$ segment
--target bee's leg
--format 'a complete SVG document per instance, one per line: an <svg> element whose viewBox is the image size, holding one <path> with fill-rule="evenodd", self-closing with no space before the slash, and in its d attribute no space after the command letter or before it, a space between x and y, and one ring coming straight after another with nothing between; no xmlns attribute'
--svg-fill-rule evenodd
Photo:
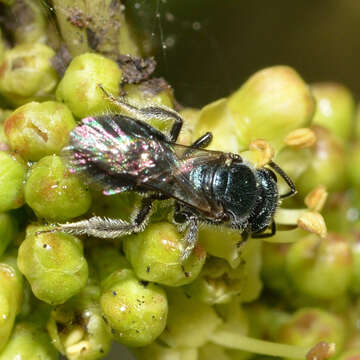
<svg viewBox="0 0 360 360"><path fill-rule="evenodd" d="M264 232L266 231L259 233L254 233L250 236L253 238L266 238L274 236L276 233L276 225L274 221L271 224L270 232ZM268 229L267 227L266 229Z"/></svg>
<svg viewBox="0 0 360 360"><path fill-rule="evenodd" d="M191 254L196 244L198 236L198 220L196 216L191 216L186 222L185 227L186 225L186 232L184 237L185 247L182 254L181 258L182 262L186 261L189 257Z"/></svg>
<svg viewBox="0 0 360 360"><path fill-rule="evenodd" d="M184 238L185 247L181 256L182 262L186 261L191 254L196 244L198 235L198 217L190 212L185 210L186 211L181 211L180 207L177 202L175 205L175 210L173 218L175 224L177 225L180 232L186 230Z"/></svg>
<svg viewBox="0 0 360 360"><path fill-rule="evenodd" d="M104 218L96 216L89 219L76 222L55 225L55 227L49 230L39 231L39 233L54 232L62 232L77 235L86 235L101 238L115 238L134 233L142 232L145 228L149 220L153 201L160 198L159 197L151 196L152 197L143 198L140 208L136 209L131 217L131 221L129 222L119 219Z"/></svg>
<svg viewBox="0 0 360 360"><path fill-rule="evenodd" d="M106 96L110 101L131 114L136 118L140 120L147 121L155 118L159 120L165 121L170 119L174 119L174 123L170 131L170 140L174 142L176 141L180 133L183 124L183 120L179 114L175 111L165 106L153 106L141 108L132 105L125 101L120 98L116 98L108 92L99 84L99 88L104 92Z"/></svg>
<svg viewBox="0 0 360 360"><path fill-rule="evenodd" d="M250 236L250 231L249 229L245 229L241 234L241 236L242 240L237 242L236 245L237 248L241 248L244 244L245 245L248 240Z"/></svg>
<svg viewBox="0 0 360 360"><path fill-rule="evenodd" d="M196 140L191 146L191 147L199 149L201 148L205 148L209 145L213 138L213 136L211 132L206 132L206 133Z"/></svg>
<svg viewBox="0 0 360 360"><path fill-rule="evenodd" d="M184 156L188 156L192 154L194 151L194 149L199 149L207 147L209 145L213 138L213 136L211 132L207 132L199 138L192 144L190 146L190 148L189 148L185 151Z"/></svg>

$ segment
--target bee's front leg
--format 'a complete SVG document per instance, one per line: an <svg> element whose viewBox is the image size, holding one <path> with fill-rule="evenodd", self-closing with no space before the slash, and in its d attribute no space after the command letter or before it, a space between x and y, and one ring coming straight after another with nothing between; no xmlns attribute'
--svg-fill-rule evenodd
<svg viewBox="0 0 360 360"><path fill-rule="evenodd" d="M187 260L191 254L196 244L198 236L198 227L199 221L198 216L194 214L189 211L184 211L180 210L179 204L175 204L175 210L173 219L175 224L177 225L180 232L185 231L184 242L185 246L181 258L182 262Z"/></svg>

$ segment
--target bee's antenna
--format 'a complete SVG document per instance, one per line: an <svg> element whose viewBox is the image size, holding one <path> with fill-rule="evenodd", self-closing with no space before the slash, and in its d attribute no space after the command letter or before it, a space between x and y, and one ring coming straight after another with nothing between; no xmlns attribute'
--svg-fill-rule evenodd
<svg viewBox="0 0 360 360"><path fill-rule="evenodd" d="M290 197L296 194L297 192L296 188L293 182L290 178L275 162L271 161L268 164L271 168L281 176L290 188L290 190L289 192L282 195L280 195L280 199L284 199L285 198Z"/></svg>

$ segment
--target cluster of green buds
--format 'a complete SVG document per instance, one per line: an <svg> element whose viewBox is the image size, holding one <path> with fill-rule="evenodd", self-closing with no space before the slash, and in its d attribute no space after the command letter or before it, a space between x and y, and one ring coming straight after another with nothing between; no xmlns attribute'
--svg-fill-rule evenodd
<svg viewBox="0 0 360 360"><path fill-rule="evenodd" d="M277 66L257 71L233 94L198 109L183 108L175 101L171 87L162 79L150 79L153 63L140 57L142 52L132 28L126 21L120 1L52 1L56 21L34 0L0 0L0 8L8 19L0 31L0 360L33 359L56 360L59 353L71 360L92 360L105 358L114 340L129 347L138 360L246 360L259 355L290 359L322 360L335 356L342 360L360 357L359 311L360 277L360 220L359 216L360 194L360 113L349 90L342 85L333 83L307 84L293 68ZM162 105L177 110L185 120L178 142L187 146L206 132L212 131L214 138L208 149L237 153L258 169L275 161L296 184L298 195L279 204L275 217L278 232L272 238L243 240L238 231L211 226L201 228L197 244L189 257L183 261L184 238L172 221L173 201L157 201L148 226L143 232L110 240L41 231L51 229L51 224L88 218L94 214L106 217L128 219L142 197L130 192L105 197L99 184L89 185L86 180L70 172L61 151L69 142L69 134L84 117L127 112L108 101L98 84L116 97L121 96L130 104L139 107ZM165 133L169 128L166 123L150 118L149 123ZM279 193L288 191L285 181L278 178ZM12 26L8 26L20 11L24 16Z"/></svg>

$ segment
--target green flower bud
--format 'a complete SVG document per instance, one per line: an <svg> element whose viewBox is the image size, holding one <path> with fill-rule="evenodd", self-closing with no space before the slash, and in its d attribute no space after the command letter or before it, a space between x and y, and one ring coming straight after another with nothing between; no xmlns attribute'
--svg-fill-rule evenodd
<svg viewBox="0 0 360 360"><path fill-rule="evenodd" d="M264 242L263 246L262 257L263 262L262 271L262 276L264 283L266 287L279 293L283 293L284 294L289 291L290 285L288 277L285 271L286 267L285 257L288 252L290 248L291 244L287 243L268 243Z"/></svg>
<svg viewBox="0 0 360 360"><path fill-rule="evenodd" d="M343 352L338 358L337 356L337 360L356 360L360 359L360 350L358 349L352 349L354 350L350 350Z"/></svg>
<svg viewBox="0 0 360 360"><path fill-rule="evenodd" d="M360 187L360 141L357 141L349 145L348 149L346 156L346 174L348 178L351 185L359 189Z"/></svg>
<svg viewBox="0 0 360 360"><path fill-rule="evenodd" d="M98 86L99 84L116 97L119 93L119 85L122 79L122 72L115 62L107 58L97 54L87 53L74 58L68 67L63 78L60 82L56 92L56 96L59 101L63 102L68 106L75 116L82 118L91 115L101 114L108 111L111 104L105 97L103 92Z"/></svg>
<svg viewBox="0 0 360 360"><path fill-rule="evenodd" d="M125 192L110 196L104 196L101 192L97 191L92 191L92 201L91 212L99 216L112 218L129 219L134 209L135 204L140 198L140 196L134 192Z"/></svg>
<svg viewBox="0 0 360 360"><path fill-rule="evenodd" d="M185 293L193 298L208 304L218 304L227 303L235 297L242 302L247 302L255 300L260 294L262 287L262 283L260 277L261 253L261 241L253 240L247 243L241 248L240 261L236 268L231 268L228 263L221 259L217 258L212 258L208 259L199 277L192 283L184 288Z"/></svg>
<svg viewBox="0 0 360 360"><path fill-rule="evenodd" d="M145 347L132 349L132 351L136 357L137 360L173 360L171 359L178 360L198 360L198 350L195 348L168 348L170 347L160 345L155 342ZM217 360L222 360L221 358Z"/></svg>
<svg viewBox="0 0 360 360"><path fill-rule="evenodd" d="M183 234L179 233L173 224L163 222L159 223L150 224L143 232L127 237L124 243L124 248L127 258L131 264L137 276L142 280L151 281L170 286L180 286L191 282L198 276L205 261L206 253L200 245L196 245L194 250L187 260L183 263L182 256L184 247L183 238Z"/></svg>
<svg viewBox="0 0 360 360"><path fill-rule="evenodd" d="M51 48L42 44L37 43L33 44L25 44L16 46L5 53L4 60L0 66L0 93L12 103L15 105L21 105L31 100L46 99L54 90L58 81L58 76L51 64L51 58L56 54Z"/></svg>
<svg viewBox="0 0 360 360"><path fill-rule="evenodd" d="M214 227L205 227L200 229L199 236L199 242L206 250L208 254L227 260L231 267L235 268L239 265L241 261L240 257L239 244L241 247L242 238L241 234L237 231L230 230L226 229L222 229L222 231L214 231Z"/></svg>
<svg viewBox="0 0 360 360"><path fill-rule="evenodd" d="M239 144L241 150L246 150L249 144L252 140L261 138L267 141L278 151L283 145L283 140L288 133L293 130L301 127L305 127L309 124L315 109L315 103L307 85L302 79L292 68L284 66L275 66L260 71L251 76L247 81L240 89L230 96L227 104L227 108L233 119Z"/></svg>
<svg viewBox="0 0 360 360"><path fill-rule="evenodd" d="M308 148L298 149L294 148L286 147L277 155L275 161L295 183L300 176L305 172L310 165L313 157L310 149ZM280 189L280 193L288 191L288 185L283 182L282 179L278 179Z"/></svg>
<svg viewBox="0 0 360 360"><path fill-rule="evenodd" d="M58 353L52 344L49 336L43 328L37 324L32 322L19 322L16 326L8 343L5 348L0 354L0 360L13 360L17 359L38 360L54 360L58 359Z"/></svg>
<svg viewBox="0 0 360 360"><path fill-rule="evenodd" d="M230 302L225 304L216 305L216 309L217 313L221 316L222 321L224 322L217 327L216 331L220 332L235 333L246 335L249 331L249 325L246 313L245 313L240 304L239 299L235 298Z"/></svg>
<svg viewBox="0 0 360 360"><path fill-rule="evenodd" d="M278 336L279 329L286 323L288 322L291 317L291 315L281 309L275 307L271 307L267 305L260 302L255 302L246 307L246 314L249 324L251 324L250 330L252 335L256 338L263 339L268 339L274 342Z"/></svg>
<svg viewBox="0 0 360 360"><path fill-rule="evenodd" d="M84 186L76 175L70 174L61 158L57 156L48 156L43 158L31 168L30 173L25 188L25 199L27 203L35 212L39 217L43 217L50 220L59 221L63 221L68 220L83 214L89 209L91 202L91 198L88 189Z"/></svg>
<svg viewBox="0 0 360 360"><path fill-rule="evenodd" d="M184 123L180 134L177 140L177 143L184 145L190 145L197 139L194 139L194 133L197 122L199 117L200 111L196 109L188 108L182 109L179 113L184 120Z"/></svg>
<svg viewBox="0 0 360 360"><path fill-rule="evenodd" d="M169 310L168 319L165 330L161 336L160 339L171 347L190 347L190 348L203 346L207 342L209 337L222 321L213 308L210 306L188 297L179 289L172 289L168 292L169 304Z"/></svg>
<svg viewBox="0 0 360 360"><path fill-rule="evenodd" d="M200 275L191 284L184 286L184 291L186 295L202 302L210 305L230 302L233 296L241 292L243 285L236 279L229 279L228 272L230 269L226 261L219 258L210 257L205 263Z"/></svg>
<svg viewBox="0 0 360 360"><path fill-rule="evenodd" d="M329 195L324 208L322 212L328 231L332 231L340 233L345 233L350 232L358 218L356 211L356 205L357 200L355 196L349 197L349 193L343 192L334 192L329 194Z"/></svg>
<svg viewBox="0 0 360 360"><path fill-rule="evenodd" d="M226 349L218 345L212 344L213 343L209 343L199 348L199 353L198 360L233 360L233 359L228 353L227 355Z"/></svg>
<svg viewBox="0 0 360 360"><path fill-rule="evenodd" d="M14 111L5 109L0 109L0 123L4 122L12 113Z"/></svg>
<svg viewBox="0 0 360 360"><path fill-rule="evenodd" d="M143 107L149 106L149 103L155 106L165 106L173 109L173 104L174 100L172 88L162 79L151 79L153 80L145 81L138 85L132 84L128 84L124 85L123 90L129 100L137 103L140 108Z"/></svg>
<svg viewBox="0 0 360 360"><path fill-rule="evenodd" d="M86 285L88 277L88 266L83 254L83 247L81 242L77 237L62 233L44 233L37 235L36 231L41 230L41 227L28 228L27 234L19 249L18 260L18 265L20 270L25 276L29 282L35 296L41 300L50 304L62 304L72 296L76 294Z"/></svg>
<svg viewBox="0 0 360 360"><path fill-rule="evenodd" d="M4 125L3 123L0 123L0 151L9 151L10 149L10 145L9 147L8 141L5 134Z"/></svg>
<svg viewBox="0 0 360 360"><path fill-rule="evenodd" d="M234 120L229 111L228 104L226 99L221 99L209 104L202 108L198 116L198 119L194 129L193 139L197 139L204 134L209 131L213 134L213 139L207 149L216 150L227 152L239 153L241 148L239 145L238 138L236 132Z"/></svg>
<svg viewBox="0 0 360 360"><path fill-rule="evenodd" d="M352 271L352 276L350 286L351 291L356 294L360 294L360 238L358 233L356 233L351 239L351 243L350 243L353 262Z"/></svg>
<svg viewBox="0 0 360 360"><path fill-rule="evenodd" d="M1 109L0 107L0 151L8 151L11 149L10 148L5 132L4 123L7 118L11 115L12 111L12 110ZM1 63L1 59L0 61Z"/></svg>
<svg viewBox="0 0 360 360"><path fill-rule="evenodd" d="M333 342L336 344L336 353L340 352L344 342L346 333L344 323L341 318L323 310L314 308L302 308L293 314L292 318L280 328L278 336L278 342L305 347L311 347L322 341Z"/></svg>
<svg viewBox="0 0 360 360"><path fill-rule="evenodd" d="M128 84L123 87L123 90L126 95L126 99L138 107L159 106L165 106L170 108L174 108L173 101L174 101L172 89L164 80L160 79L149 80L138 85ZM170 129L174 120L164 121L153 118L148 121L151 125L158 129L162 131Z"/></svg>
<svg viewBox="0 0 360 360"><path fill-rule="evenodd" d="M3 213L1 214L0 215L0 256L3 254L7 247L15 238L18 232L18 225L14 217L11 215L7 213Z"/></svg>
<svg viewBox="0 0 360 360"><path fill-rule="evenodd" d="M350 136L352 129L353 121L355 113L355 104L354 99L350 91L343 85L335 83L319 83L311 85L311 90L315 97L316 101L316 111L313 120L313 124L322 126L330 130L334 134L346 141Z"/></svg>
<svg viewBox="0 0 360 360"><path fill-rule="evenodd" d="M107 245L101 245L91 249L91 260L95 267L100 280L101 281L105 281L107 277L116 271L127 268L130 269L130 265L124 256L120 254L119 250L113 246Z"/></svg>
<svg viewBox="0 0 360 360"><path fill-rule="evenodd" d="M25 164L22 159L18 156L6 152L0 151L0 175L1 173L0 182L0 213L11 209L15 209L23 205L24 199L24 182L27 168Z"/></svg>
<svg viewBox="0 0 360 360"><path fill-rule="evenodd" d="M16 109L7 119L5 123L5 130L11 149L20 154L25 160L38 161L43 157L54 153L58 154L63 147L68 144L69 133L76 125L72 115L68 108L63 104L51 101L42 103L30 102Z"/></svg>
<svg viewBox="0 0 360 360"><path fill-rule="evenodd" d="M6 343L7 342L12 331L16 315L18 314L21 308L21 303L23 295L23 278L16 265L16 253L11 253L4 255L0 260L0 354Z"/></svg>
<svg viewBox="0 0 360 360"><path fill-rule="evenodd" d="M314 126L313 129L316 133L317 141L315 145L311 148L312 154L312 160L310 165L303 173L296 182L296 186L299 192L304 196L317 186L322 185L326 187L327 191L331 192L343 189L345 186L345 157L343 144L333 135L326 129L319 126Z"/></svg>
<svg viewBox="0 0 360 360"><path fill-rule="evenodd" d="M350 284L353 264L350 246L346 239L334 233L329 233L325 239L321 239L313 235L307 237L294 243L286 254L286 269L293 283L298 289L302 293L317 299L334 299L339 297L345 293Z"/></svg>
<svg viewBox="0 0 360 360"><path fill-rule="evenodd" d="M60 352L70 360L93 360L103 358L109 350L111 345L111 337L107 329L105 321L104 321L99 303L100 293L100 288L95 285L88 285L77 295L68 300L65 304L55 307L51 313L51 316L47 326L48 331L54 345Z"/></svg>
<svg viewBox="0 0 360 360"><path fill-rule="evenodd" d="M125 345L133 347L144 346L153 342L164 330L166 323L168 308L167 298L164 290L157 285L150 283L139 281L131 270L125 268L114 272L102 282L102 294L100 300L100 304L105 318L114 339Z"/></svg>
<svg viewBox="0 0 360 360"><path fill-rule="evenodd" d="M46 39L46 30L47 24L45 16L45 12L42 4L32 0L24 0L20 1L16 1L10 10L11 15L7 17L13 17L16 22L13 33L14 39L17 44L33 44L37 42L45 43Z"/></svg>

